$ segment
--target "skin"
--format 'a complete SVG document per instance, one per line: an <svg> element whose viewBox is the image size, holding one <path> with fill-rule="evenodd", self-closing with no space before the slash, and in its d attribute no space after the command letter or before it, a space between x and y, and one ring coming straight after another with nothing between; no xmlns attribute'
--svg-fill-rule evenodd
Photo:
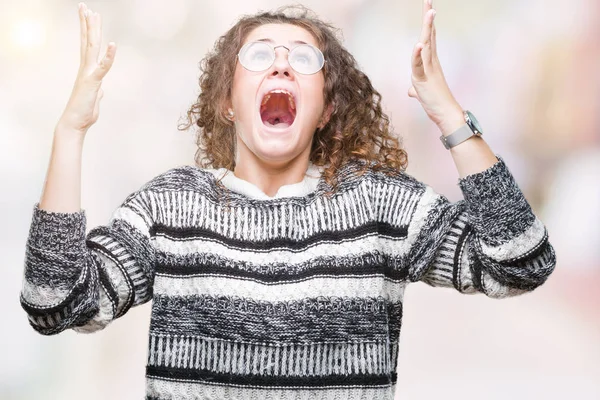
<svg viewBox="0 0 600 400"><path fill-rule="evenodd" d="M102 31L100 14L91 11L85 4L80 3L78 7L80 26L80 64L71 95L64 111L55 127L51 154L46 179L39 204L40 209L53 212L73 213L81 211L81 168L84 139L88 130L98 119L100 102L103 96L102 81L112 66L116 52L116 43L109 43L105 54L100 58L100 50Z"/></svg>
<svg viewBox="0 0 600 400"><path fill-rule="evenodd" d="M273 196L281 186L301 182L308 166L311 141L314 130L328 122L332 107L324 105L323 94L324 77L322 72L312 75L296 74L287 63L287 50L280 48L276 50L277 60L272 68L263 73L251 73L238 65L235 72L233 93L230 106L234 112L238 149L236 156L237 166L234 172L237 176L255 185L268 195ZM117 47L115 43L109 43L105 55L100 55L102 32L101 16L80 3L78 7L80 24L80 65L69 101L55 128L49 166L39 205L40 209L53 212L74 213L80 211L81 185L81 163L84 139L88 130L98 119L100 102L103 96L102 82L114 62ZM462 109L448 88L436 51L435 13L429 0L423 0L423 25L420 40L415 46L411 60L412 65L411 84L408 95L419 101L428 116L446 137L464 124ZM263 134L256 118L256 95L260 85L278 79L294 85L301 97L298 102L297 124L289 135L276 136ZM451 149L451 154L461 177L484 171L497 162L497 158L482 138L474 137ZM317 45L310 33L296 26L279 25L263 25L250 34L246 41L268 37L278 44L287 44L291 41L300 40Z"/></svg>
<svg viewBox="0 0 600 400"><path fill-rule="evenodd" d="M307 167L313 129L322 121L327 121L327 114L323 100L322 86L324 82L322 72L314 76L302 76L293 72L286 59L287 50L277 49L277 63L269 70L262 73L247 72L239 63L236 69L231 106L238 115L236 125L238 150L235 175L255 185L268 195L273 196L282 185L301 182ZM411 84L407 96L417 99L427 115L438 126L443 136L448 136L465 124L463 109L454 97L445 79L436 48L435 11L430 0L423 0L423 24L419 42L415 45L411 59ZM309 112L301 115L302 123L291 137L272 137L261 134L261 122L251 115L255 109L252 94L265 79L285 79L294 80L302 91L302 103L315 105ZM482 137L472 137L449 150L461 178L486 170L497 162L497 158ZM245 42L267 37L279 45L291 40L301 40L316 45L309 32L294 25L263 25L251 33Z"/></svg>
<svg viewBox="0 0 600 400"><path fill-rule="evenodd" d="M408 92L409 97L417 99L430 119L436 124L444 136L448 136L465 124L461 106L454 98L446 82L437 53L436 44L436 33L434 21L436 12L433 8L431 0L423 0L423 24L420 41L415 45L411 59L412 70L411 79L412 84ZM458 171L460 178L486 170L497 162L497 158L482 137L472 137L449 150Z"/></svg>
<svg viewBox="0 0 600 400"><path fill-rule="evenodd" d="M298 73L292 69L287 60L288 50L280 47L276 49L276 60L268 70L260 72L247 71L238 61L236 67L233 84L230 109L235 113L233 119L236 131L236 166L233 173L238 177L252 183L269 196L273 197L281 186L301 182L308 167L311 144L315 130L327 122L330 114L324 102L324 75L322 70L315 74L305 75ZM292 129L285 133L274 133L265 128L258 111L264 90L274 86L293 87L296 93L296 116ZM243 44L268 38L273 46L282 45L292 49L297 40L319 47L317 42L309 31L297 26L286 24L267 24L256 28L248 34Z"/></svg>

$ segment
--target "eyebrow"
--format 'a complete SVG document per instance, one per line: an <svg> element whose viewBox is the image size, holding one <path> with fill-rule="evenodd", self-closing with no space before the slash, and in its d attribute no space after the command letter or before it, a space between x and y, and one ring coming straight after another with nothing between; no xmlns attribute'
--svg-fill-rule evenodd
<svg viewBox="0 0 600 400"><path fill-rule="evenodd" d="M269 38L261 38L263 39L259 39L256 41L263 42L267 42L271 44L275 44L275 41ZM305 42L300 40L293 40L295 41L290 41L289 43L298 45L303 44L309 44Z"/></svg>

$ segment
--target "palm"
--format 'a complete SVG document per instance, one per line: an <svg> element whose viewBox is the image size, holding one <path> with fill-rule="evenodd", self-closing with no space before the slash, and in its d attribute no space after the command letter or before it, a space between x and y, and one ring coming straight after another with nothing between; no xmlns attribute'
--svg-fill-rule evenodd
<svg viewBox="0 0 600 400"><path fill-rule="evenodd" d="M116 52L116 45L112 42L108 44L107 52L99 62L102 28L100 15L89 10L86 5L82 3L79 8L80 30L80 65L72 93L60 123L66 125L84 133L99 117L99 103L103 96L103 92L101 87L102 81L112 66Z"/></svg>
<svg viewBox="0 0 600 400"><path fill-rule="evenodd" d="M412 56L412 63L411 86L408 92L409 97L417 98L430 119L439 126L451 115L455 115L461 108L451 92L444 76L437 53L436 42L436 32L434 23L435 11L427 0L423 0L423 25L420 40L415 46Z"/></svg>

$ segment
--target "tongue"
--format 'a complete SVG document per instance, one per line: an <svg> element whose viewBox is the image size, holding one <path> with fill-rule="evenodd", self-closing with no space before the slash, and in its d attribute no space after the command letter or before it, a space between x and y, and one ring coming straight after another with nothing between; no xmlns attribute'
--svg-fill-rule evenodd
<svg viewBox="0 0 600 400"><path fill-rule="evenodd" d="M273 111L266 111L262 114L262 118L265 125L270 126L281 128L288 127L293 123L293 119L289 112L287 112L280 110L275 110Z"/></svg>
<svg viewBox="0 0 600 400"><path fill-rule="evenodd" d="M286 94L273 93L269 98L266 103L261 106L261 118L264 124L269 127L286 128L293 124L295 116L295 112L292 110Z"/></svg>

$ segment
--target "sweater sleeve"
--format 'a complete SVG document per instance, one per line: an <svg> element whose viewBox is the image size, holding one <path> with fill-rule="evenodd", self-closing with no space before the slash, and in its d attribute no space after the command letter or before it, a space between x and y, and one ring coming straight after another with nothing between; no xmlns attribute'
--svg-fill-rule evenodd
<svg viewBox="0 0 600 400"><path fill-rule="evenodd" d="M102 329L113 320L123 315L133 306L147 302L151 298L154 272L154 252L152 244L153 227L150 194L137 192L131 195L116 209L107 225L95 227L86 235L86 220L85 211L74 213L47 212L35 205L26 247L24 276L20 299L21 305L28 315L31 326L40 333L46 335L56 334L70 327L79 332L92 332Z"/></svg>
<svg viewBox="0 0 600 400"><path fill-rule="evenodd" d="M410 281L421 281L433 286L453 288L463 293L483 293L489 297L500 298L517 295L534 289L544 282L554 269L556 262L555 252L549 241L547 229L535 215L502 158L498 157L498 161L488 169L458 180L465 199L453 204L426 185L416 205L412 220L415 241L411 244L408 259L408 273Z"/></svg>

